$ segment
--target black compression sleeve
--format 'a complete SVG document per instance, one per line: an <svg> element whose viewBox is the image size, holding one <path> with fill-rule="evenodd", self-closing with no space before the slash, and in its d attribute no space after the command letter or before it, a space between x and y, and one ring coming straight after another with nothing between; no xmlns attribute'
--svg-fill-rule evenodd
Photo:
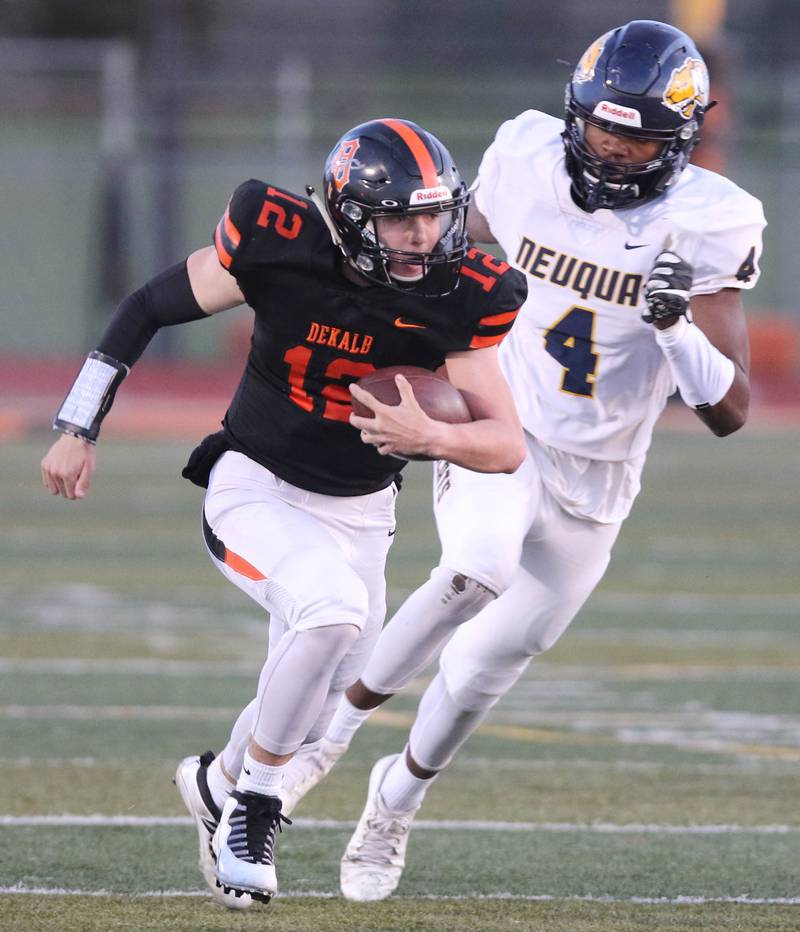
<svg viewBox="0 0 800 932"><path fill-rule="evenodd" d="M207 316L200 307L192 291L185 261L164 271L122 301L107 326L97 346L97 350L130 367L135 363L159 328L201 319Z"/></svg>

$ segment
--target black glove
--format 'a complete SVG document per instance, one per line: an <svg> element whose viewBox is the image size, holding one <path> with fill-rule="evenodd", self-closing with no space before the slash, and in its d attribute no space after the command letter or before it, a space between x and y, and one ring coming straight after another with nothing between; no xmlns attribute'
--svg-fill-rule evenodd
<svg viewBox="0 0 800 932"><path fill-rule="evenodd" d="M647 309L642 315L643 321L649 323L673 316L685 316L691 321L691 314L689 306L694 270L692 265L673 252L665 250L656 257L655 264L645 285L645 296Z"/></svg>

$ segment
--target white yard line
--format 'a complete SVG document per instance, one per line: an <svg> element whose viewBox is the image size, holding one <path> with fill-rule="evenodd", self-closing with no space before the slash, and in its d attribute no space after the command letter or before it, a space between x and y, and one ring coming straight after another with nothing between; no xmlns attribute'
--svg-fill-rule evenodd
<svg viewBox="0 0 800 932"><path fill-rule="evenodd" d="M607 895L561 896L546 894L534 895L516 894L508 892L498 892L487 894L455 895L428 894L420 896L395 896L392 900L409 901L497 901L550 902L628 903L635 905L701 905L712 904L765 905L800 905L800 897L755 897L747 895L728 897L681 895L673 897L651 897L635 896L627 897ZM155 898L192 898L210 896L206 890L157 890L134 893L126 893L101 890L16 886L0 886L0 895L7 894L49 896L122 897L128 900ZM281 891L279 899L338 898L339 893L332 891Z"/></svg>
<svg viewBox="0 0 800 932"><path fill-rule="evenodd" d="M153 675L169 677L183 677L206 676L227 677L232 675L257 676L260 671L260 664L254 660L240 661L227 660L217 661L196 661L168 660L155 658L125 659L47 658L32 658L20 659L0 658L0 673L50 674L83 676L88 675Z"/></svg>
<svg viewBox="0 0 800 932"><path fill-rule="evenodd" d="M464 756L456 759L450 767L472 771L481 767L499 768L517 771L545 771L582 770L659 773L665 771L704 775L732 774L737 776L762 772L767 764L772 771L782 762L757 758L717 764L686 762L674 763L618 759L611 761L583 759L546 759L526 760L498 757L493 758ZM69 767L87 769L103 768L112 769L129 769L130 761L122 759L85 757L62 757L34 758L30 756L0 757L0 767L23 769L34 767L55 769ZM354 760L346 760L336 766L340 771L362 769L364 765ZM791 761L787 761L786 769L796 773L796 765Z"/></svg>
<svg viewBox="0 0 800 932"><path fill-rule="evenodd" d="M414 830L487 832L563 833L694 835L727 835L734 834L781 835L800 833L800 825L691 824L687 825L643 823L574 822L516 822L477 820L420 820L414 822ZM74 815L58 815L0 816L0 826L33 827L117 827L189 826L195 824L190 816ZM351 830L356 827L356 821L327 819L297 818L293 820L293 828Z"/></svg>
<svg viewBox="0 0 800 932"><path fill-rule="evenodd" d="M580 683L609 680L654 680L668 682L675 680L785 680L796 676L797 668L787 661L785 666L762 664L663 663L597 664L563 664L542 660L536 665L536 677L550 689L554 680ZM257 677L260 667L251 660L211 662L186 660L160 660L155 658L131 660L95 660L79 658L31 658L16 660L0 657L0 673L35 674L63 676L113 676L214 677L221 679L232 676ZM584 632L584 639L608 640L608 632ZM613 641L632 639L620 631ZM648 632L648 638L657 637L658 632ZM704 632L689 632L700 636ZM415 681L412 686L422 686Z"/></svg>
<svg viewBox="0 0 800 932"><path fill-rule="evenodd" d="M106 720L110 721L127 720L148 721L152 720L167 721L233 721L242 709L238 707L229 707L211 708L192 706L182 706L136 705L116 706L66 705L0 705L0 719L27 720L53 720L86 721Z"/></svg>

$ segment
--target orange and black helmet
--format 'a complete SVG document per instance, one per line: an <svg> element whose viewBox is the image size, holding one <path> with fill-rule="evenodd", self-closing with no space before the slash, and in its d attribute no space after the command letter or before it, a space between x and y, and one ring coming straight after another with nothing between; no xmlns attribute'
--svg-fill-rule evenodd
<svg viewBox="0 0 800 932"><path fill-rule="evenodd" d="M330 217L338 232L346 258L364 277L376 283L429 296L439 296L449 293L457 286L460 267L467 248L465 224L469 193L448 151L437 138L413 122L387 117L360 124L343 135L329 155L324 170L325 203ZM441 235L433 252L416 252L391 249L380 242L374 222L377 216L441 213ZM390 274L389 262L421 267L421 277L412 285L397 282Z"/></svg>

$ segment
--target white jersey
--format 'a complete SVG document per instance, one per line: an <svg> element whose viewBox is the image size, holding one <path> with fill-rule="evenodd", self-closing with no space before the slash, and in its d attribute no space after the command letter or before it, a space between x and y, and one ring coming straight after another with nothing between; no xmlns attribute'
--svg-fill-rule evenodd
<svg viewBox="0 0 800 932"><path fill-rule="evenodd" d="M668 233L678 236L676 250L695 266L694 295L712 293L725 288L752 288L757 280L764 217L761 203L721 175L692 166L686 168L666 194L645 205L617 211L582 212L572 201L562 142L563 121L536 111L528 111L503 124L483 157L475 187L474 199L511 264L528 274L528 299L500 350L501 362L526 430L548 447L591 460L628 462L638 476L657 419L675 386L666 360L654 337L654 328L640 320L645 307L643 286ZM628 510L613 508L614 518Z"/></svg>

